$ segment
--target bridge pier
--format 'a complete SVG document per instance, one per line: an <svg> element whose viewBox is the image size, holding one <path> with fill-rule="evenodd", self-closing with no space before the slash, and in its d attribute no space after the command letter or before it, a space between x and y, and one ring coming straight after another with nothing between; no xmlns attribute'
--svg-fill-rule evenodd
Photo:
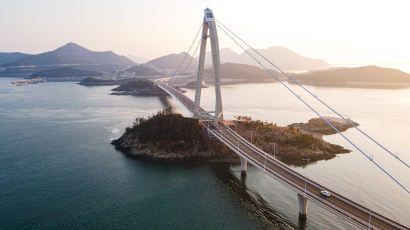
<svg viewBox="0 0 410 230"><path fill-rule="evenodd" d="M241 176L246 176L247 168L247 160L245 158L241 157L240 156L241 168Z"/></svg>
<svg viewBox="0 0 410 230"><path fill-rule="evenodd" d="M299 218L304 219L306 219L307 215L307 209L308 203L308 199L306 198L302 195L301 194L297 194L298 199L299 203Z"/></svg>

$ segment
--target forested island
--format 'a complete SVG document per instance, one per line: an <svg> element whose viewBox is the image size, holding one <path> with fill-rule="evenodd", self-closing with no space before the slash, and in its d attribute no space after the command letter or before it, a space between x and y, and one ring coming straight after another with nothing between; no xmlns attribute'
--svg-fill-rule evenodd
<svg viewBox="0 0 410 230"><path fill-rule="evenodd" d="M112 141L116 149L124 153L128 156L141 160L153 162L166 162L168 163L201 161L212 162L216 161L221 162L239 162L238 156L224 145L214 138L209 138L207 131L202 127L197 119L184 117L179 114L175 114L168 111L163 111L147 118L137 118L133 125L127 128L124 133L119 139ZM305 166L307 162L301 159L307 158L311 159L310 163L322 160L326 160L334 158L338 154L351 152L349 150L337 145L326 142L320 136L330 133L323 124L315 120L304 123L295 124L285 127L280 127L275 124L252 119L246 116L238 116L232 123L232 128L237 130L240 135L249 140L251 135L250 131L253 131L252 143L262 149L269 154L273 154L273 143L276 143L276 158L289 165L300 166ZM332 120L332 124L342 125L340 120ZM305 124L304 129L298 128L301 124ZM350 126L346 122L345 130ZM317 134L315 130L320 130Z"/></svg>
<svg viewBox="0 0 410 230"><path fill-rule="evenodd" d="M79 82L79 85L90 86L106 86L115 85L119 85L121 82L117 80L107 79L101 79L92 77L88 77L86 78L85 78Z"/></svg>
<svg viewBox="0 0 410 230"><path fill-rule="evenodd" d="M117 87L111 90L113 91L112 95L124 95L145 96L164 96L168 95L168 94L157 86L153 81L146 79L137 79L130 81L126 81L122 83Z"/></svg>
<svg viewBox="0 0 410 230"><path fill-rule="evenodd" d="M180 114L171 113L170 111L164 110L148 118L138 117L133 125L127 128L122 136L118 139L111 142L116 149L121 151L130 157L145 161L156 162L169 162L167 163L218 160L228 160L235 159L236 155L221 143L208 137L206 130L200 125L198 120L191 118L184 117Z"/></svg>

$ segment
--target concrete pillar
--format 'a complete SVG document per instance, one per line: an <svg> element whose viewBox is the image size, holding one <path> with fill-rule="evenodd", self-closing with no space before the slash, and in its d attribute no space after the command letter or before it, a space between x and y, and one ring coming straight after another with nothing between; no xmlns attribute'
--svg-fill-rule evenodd
<svg viewBox="0 0 410 230"><path fill-rule="evenodd" d="M220 82L220 78L219 74L220 70L220 61L219 44L217 31L216 27L215 20L212 10L208 8L204 10L204 18L202 32L201 45L199 58L198 63L198 69L196 83L196 87L194 107L194 117L198 115L200 106L201 97L202 83L204 76L204 64L206 49L207 39L210 38L211 49L213 68L215 76L215 113L214 122L217 127L220 120L223 120L223 112L221 95Z"/></svg>
<svg viewBox="0 0 410 230"><path fill-rule="evenodd" d="M297 193L299 204L299 218L305 218L307 217L307 213L308 199L303 196L304 195L298 194Z"/></svg>
<svg viewBox="0 0 410 230"><path fill-rule="evenodd" d="M194 118L199 112L200 102L201 98L202 82L203 81L205 57L207 40L208 36L208 25L204 19L203 25L201 42L200 53L198 63L198 69L196 83L195 99L194 104Z"/></svg>
<svg viewBox="0 0 410 230"><path fill-rule="evenodd" d="M247 168L247 160L245 158L241 157L240 156L241 168L241 176L246 176Z"/></svg>
<svg viewBox="0 0 410 230"><path fill-rule="evenodd" d="M212 20L208 22L210 38L211 47L212 59L213 66L215 77L215 100L216 98L215 105L215 125L218 125L218 121L223 119L222 99L221 98L220 79L219 75L220 67L220 62L219 45L217 31L215 22ZM209 12L213 12L211 11L209 10Z"/></svg>

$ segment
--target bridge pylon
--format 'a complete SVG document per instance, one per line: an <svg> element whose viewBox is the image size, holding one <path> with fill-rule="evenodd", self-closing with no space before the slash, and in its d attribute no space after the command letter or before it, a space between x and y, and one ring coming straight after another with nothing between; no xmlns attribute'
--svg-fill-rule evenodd
<svg viewBox="0 0 410 230"><path fill-rule="evenodd" d="M304 195L298 194L297 194L299 205L299 218L304 219L306 219L307 215L307 212L308 200Z"/></svg>
<svg viewBox="0 0 410 230"><path fill-rule="evenodd" d="M223 114L221 94L220 83L220 78L219 74L220 70L220 63L219 44L215 20L212 10L207 7L204 11L204 15L202 31L200 52L198 68L196 82L196 91L195 96L194 109L193 113L194 117L201 116L201 115L206 116L214 120L215 125L218 125L218 121L223 120ZM208 37L210 40L212 57L212 61L215 78L215 110L211 112L200 111L200 105L202 85L203 80L204 76L204 68L206 48L207 41Z"/></svg>

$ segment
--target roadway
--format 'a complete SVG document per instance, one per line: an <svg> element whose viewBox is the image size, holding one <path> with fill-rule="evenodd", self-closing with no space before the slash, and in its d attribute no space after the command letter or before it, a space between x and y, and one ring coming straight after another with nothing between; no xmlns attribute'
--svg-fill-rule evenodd
<svg viewBox="0 0 410 230"><path fill-rule="evenodd" d="M323 186L311 180L291 169L286 165L274 158L270 155L249 142L229 127L222 123L217 126L213 126L213 122L209 122L209 118L205 117L199 117L199 121L210 133L227 146L254 166L259 168L280 182L294 191L331 212L343 218L349 222L363 229L410 229L409 228L363 206ZM189 111L193 114L194 103L191 99L184 95L181 91L169 84L163 81L157 81L158 86L176 99ZM319 193L323 190L330 191L331 197L326 197ZM205 112L202 108L201 112Z"/></svg>

